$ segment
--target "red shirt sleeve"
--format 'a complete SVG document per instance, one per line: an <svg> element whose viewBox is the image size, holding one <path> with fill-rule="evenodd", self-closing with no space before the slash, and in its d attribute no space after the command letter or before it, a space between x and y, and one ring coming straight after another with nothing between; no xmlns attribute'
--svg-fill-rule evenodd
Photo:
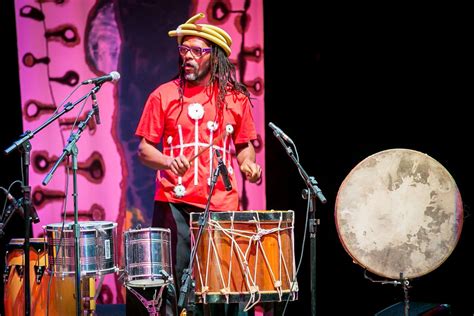
<svg viewBox="0 0 474 316"><path fill-rule="evenodd" d="M157 89L149 96L145 104L143 112L136 130L135 135L142 137L156 144L160 142L162 134L163 134L164 122L163 108L159 91Z"/></svg>
<svg viewBox="0 0 474 316"><path fill-rule="evenodd" d="M240 124L237 125L237 129L235 135L234 143L239 144L246 143L251 140L256 140L257 136L255 125L252 113L252 107L250 101L247 96L243 96L241 104L241 111Z"/></svg>

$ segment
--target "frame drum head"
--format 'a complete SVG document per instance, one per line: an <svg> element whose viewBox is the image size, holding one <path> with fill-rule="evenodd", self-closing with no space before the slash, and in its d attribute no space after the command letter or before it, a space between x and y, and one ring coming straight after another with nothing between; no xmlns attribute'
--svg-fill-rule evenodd
<svg viewBox="0 0 474 316"><path fill-rule="evenodd" d="M358 164L349 174L340 186L335 203L335 220L339 237L345 249L357 264L373 273L386 278L400 279L403 272L403 279L415 278L426 274L436 269L449 257L457 243L462 229L463 211L461 196L454 180L447 170L438 162L426 154L407 149L390 149L371 155Z"/></svg>

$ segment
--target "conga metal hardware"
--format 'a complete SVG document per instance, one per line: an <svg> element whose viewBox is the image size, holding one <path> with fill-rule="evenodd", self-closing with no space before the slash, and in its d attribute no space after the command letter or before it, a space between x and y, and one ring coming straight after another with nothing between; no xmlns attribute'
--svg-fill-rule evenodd
<svg viewBox="0 0 474 316"><path fill-rule="evenodd" d="M54 276L48 273L47 269L48 259L47 244L44 238L30 238L29 272L25 270L24 239L14 238L8 243L5 258L5 269L3 277L5 288L3 300L5 312L5 316L11 316L24 314L25 305L24 296L24 291L25 273L29 273L31 300L31 309L32 315L45 315L56 316L69 315L73 314L74 302L74 283L72 278L64 278Z"/></svg>

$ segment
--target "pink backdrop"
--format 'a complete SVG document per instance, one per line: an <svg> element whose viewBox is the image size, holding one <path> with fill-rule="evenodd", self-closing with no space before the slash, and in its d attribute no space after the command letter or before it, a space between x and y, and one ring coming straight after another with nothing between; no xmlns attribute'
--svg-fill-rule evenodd
<svg viewBox="0 0 474 316"><path fill-rule="evenodd" d="M78 142L78 204L80 221L110 221L118 224L117 232L118 256L122 257L122 232L135 224L150 225L151 206L129 198L132 187L128 180L133 171L130 166L134 163L136 146L126 146L126 139L134 137L126 125L136 127L137 117L128 118L126 111L128 104L121 104L121 83L126 73L120 62L127 54L125 31L119 12L120 1L91 1L65 1L61 4L51 1L44 1L41 5L37 1L20 0L15 2L18 40L18 53L24 130L34 130L49 118L57 107L62 110L63 101L82 81L118 70L123 78L117 83L105 83L97 94L101 120L101 125L90 122ZM208 22L226 29L234 40L231 58L238 68L240 80L248 85L252 94L254 107L253 112L256 121L259 140L255 143L258 161L264 169L264 129L263 10L261 1L247 2L251 5L244 9L244 1L193 1L196 7L186 1L177 1L183 3L181 15L189 16L195 12L205 12ZM59 167L48 185L42 186L43 180L61 154L69 138L74 120L83 118L91 108L91 100L87 99L36 135L31 141L32 147L30 173L30 184L32 188L32 200L42 222L33 226L34 236L42 236L44 226L61 222L64 208L67 221L73 221L72 175L67 178L65 164ZM243 183L238 175L242 196L242 205L249 210L265 210L265 176L258 185ZM124 303L123 288L114 274L107 274L99 299L99 303ZM67 100L75 102L88 93L93 86L86 84L73 93ZM185 21L177 17L174 26ZM121 258L117 265L123 269L123 262ZM132 105L141 109L143 103ZM148 28L146 24L134 28ZM167 5L163 4L163 10L167 11Z"/></svg>

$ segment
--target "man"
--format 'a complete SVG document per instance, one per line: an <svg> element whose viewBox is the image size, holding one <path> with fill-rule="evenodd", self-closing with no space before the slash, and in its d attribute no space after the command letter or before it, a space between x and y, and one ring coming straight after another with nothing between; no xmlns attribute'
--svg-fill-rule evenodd
<svg viewBox="0 0 474 316"><path fill-rule="evenodd" d="M180 285L182 272L189 265L190 245L189 214L193 212L203 212L210 197L210 211L232 211L239 210L239 199L235 174L233 167L233 147L240 171L245 175L247 180L255 184L261 177L261 168L256 162L255 151L251 141L256 139L257 135L251 111L252 107L246 87L237 81L235 68L228 58L231 53L232 39L223 29L207 24L196 24L195 21L203 18L205 14L199 13L168 34L172 37L177 37L179 57L179 74L177 78L161 85L150 94L135 134L141 138L138 150L138 155L142 163L158 172L153 221L153 227L171 228L175 282ZM217 166L217 154L222 157L224 163L227 168L230 184L224 184L222 177L218 178L211 196L210 188L212 176ZM156 147L161 144L161 151Z"/></svg>

